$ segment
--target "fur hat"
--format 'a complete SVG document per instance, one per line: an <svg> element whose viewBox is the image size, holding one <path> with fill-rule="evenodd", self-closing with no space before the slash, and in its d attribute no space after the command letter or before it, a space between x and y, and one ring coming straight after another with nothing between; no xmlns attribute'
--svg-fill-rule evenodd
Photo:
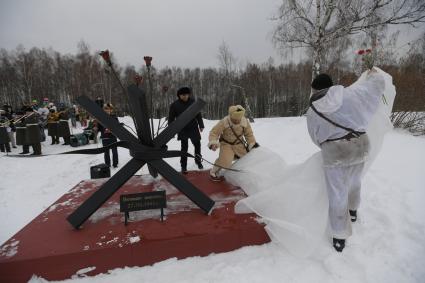
<svg viewBox="0 0 425 283"><path fill-rule="evenodd" d="M192 92L190 87L180 87L182 88L178 89L177 94L177 96L185 94L191 94Z"/></svg>
<svg viewBox="0 0 425 283"><path fill-rule="evenodd" d="M112 110L113 112L114 108L113 105L110 103L108 103L104 105L103 108L105 110Z"/></svg>
<svg viewBox="0 0 425 283"><path fill-rule="evenodd" d="M244 118L245 113L245 109L240 105L235 105L237 106L230 106L229 109L229 115L231 119L233 119L240 120L243 116Z"/></svg>
<svg viewBox="0 0 425 283"><path fill-rule="evenodd" d="M328 88L334 85L331 77L328 75L323 73L316 76L311 84L311 87L316 90L319 90Z"/></svg>

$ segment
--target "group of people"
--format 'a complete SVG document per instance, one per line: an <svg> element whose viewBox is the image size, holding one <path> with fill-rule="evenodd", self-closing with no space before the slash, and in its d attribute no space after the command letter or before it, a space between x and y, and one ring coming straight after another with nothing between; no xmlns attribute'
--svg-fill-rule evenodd
<svg viewBox="0 0 425 283"><path fill-rule="evenodd" d="M323 161L323 169L329 203L329 219L333 240L333 246L339 253L345 248L345 241L351 234L351 222L357 221L357 212L360 203L361 181L363 171L370 149L367 127L382 100L385 84L382 71L373 68L367 72L365 79L345 88L340 85L335 85L329 75L321 74L314 78L311 85L310 107L306 114L308 131L313 142L320 148ZM41 154L40 142L43 141L44 125L48 127L48 133L52 138L52 144L59 144L59 137L63 137L65 144L69 144L70 133L68 124L69 114L66 109L55 110L54 105L48 104L38 109L35 104L22 110L21 118L14 117L8 104L3 107L0 135L0 150L10 151L9 141L14 149L18 144L23 146L23 154L29 153L29 145L33 147L35 156ZM259 146L249 121L245 117L245 109L240 105L231 105L228 110L228 115L216 123L210 131L208 138L208 148L213 151L219 150L218 156L209 172L212 181L223 181L222 171L231 168L234 160L242 158L248 153ZM180 161L182 175L187 173L187 154L190 140L194 148L195 156L194 161L199 169L203 169L201 149L201 134L205 127L200 112L178 134L182 153ZM194 103L191 87L183 87L177 90L177 100L170 105L168 123L172 123ZM100 131L103 146L108 146L118 141L111 131L95 121L91 121L85 130L93 131L95 138ZM95 102L117 120L112 104L106 104L99 98ZM112 147L112 166L118 167L118 158L117 147ZM105 152L105 163L110 167L111 161L109 150ZM16 144L12 136L16 130ZM24 126L26 130L19 134Z"/></svg>
<svg viewBox="0 0 425 283"><path fill-rule="evenodd" d="M0 132L8 134L6 135L0 135L1 152L12 152L11 148L17 148L17 146L22 146L22 150L21 154L28 154L31 145L33 151L33 155L41 155L41 142L46 141L46 136L44 130L47 125L48 115L49 117L49 111L47 103L44 104L39 107L37 101L33 100L30 104L25 104L18 110L14 112L10 105L5 104L0 111Z"/></svg>
<svg viewBox="0 0 425 283"><path fill-rule="evenodd" d="M70 130L69 131L67 111L63 105L59 106L59 112L57 107L46 99L40 104L34 99L29 105L25 104L18 111L13 111L10 105L4 104L1 113L1 120L0 131L8 133L8 138L2 137L0 141L6 152L11 152L10 143L14 149L18 146L22 146L22 151L18 154L30 154L30 146L33 150L32 155L41 155L42 151L41 142L46 141L45 129L48 129L48 135L52 137L52 144L59 144L59 137L63 137L65 146L69 144Z"/></svg>
<svg viewBox="0 0 425 283"><path fill-rule="evenodd" d="M241 105L229 106L229 115L220 120L212 129L209 134L209 141L208 145L209 149L215 151L219 148L219 156L215 162L213 167L210 171L210 178L214 181L221 181L224 179L218 174L221 169L230 168L234 159L243 157L247 153L253 148L258 146L249 121L245 117L245 110ZM187 163L188 141L190 140L194 147L195 161L199 169L203 169L201 150L201 134L204 129L204 125L201 113L198 113L195 118L188 123L178 134L178 139L181 143L181 150L184 154L181 157L180 161L182 174L187 174ZM168 123L170 124L189 107L195 102L192 96L192 90L188 87L181 87L177 92L178 99L172 103L169 110Z"/></svg>
<svg viewBox="0 0 425 283"><path fill-rule="evenodd" d="M311 85L312 93L310 100L310 107L306 114L308 131L313 142L320 148L323 161L322 167L326 183L327 195L329 202L329 222L333 239L333 247L340 253L345 247L345 241L351 234L351 222L357 222L357 211L360 205L361 181L366 162L371 149L368 134L366 130L382 99L385 88L385 83L382 71L372 67L365 75L365 79L345 88L340 85L334 85L331 77L326 74L321 74L314 78ZM219 155L210 171L210 176L213 181L221 181L220 171L231 167L234 160L241 158L254 148L258 147L253 131L249 122L245 117L245 109L239 105L229 107L228 115L218 122L209 133L208 148L214 151L219 149ZM188 149L188 140L190 139L195 149L195 161L199 169L203 168L202 161L200 139L200 133L205 129L200 113L179 133L178 138L181 142L181 151L186 153ZM170 107L169 124L194 102L190 88L185 87L178 90L177 94L178 98ZM187 156L181 155L181 168L183 174L187 173Z"/></svg>
<svg viewBox="0 0 425 283"><path fill-rule="evenodd" d="M63 104L56 105L45 97L42 102L38 104L37 100L32 100L31 104L25 104L20 108L14 111L9 104L4 104L0 112L0 151L9 153L18 146L22 146L22 150L19 154L24 155L28 154L32 155L42 155L42 148L41 143L47 140L46 136L51 136L51 145L60 144L60 138L64 139L62 145L71 145L72 128L76 128L78 120L82 127L86 127L87 132L89 132L92 139L97 143L98 130L96 121L75 105L67 107ZM34 151L30 154L30 148ZM71 121L71 126L68 122Z"/></svg>

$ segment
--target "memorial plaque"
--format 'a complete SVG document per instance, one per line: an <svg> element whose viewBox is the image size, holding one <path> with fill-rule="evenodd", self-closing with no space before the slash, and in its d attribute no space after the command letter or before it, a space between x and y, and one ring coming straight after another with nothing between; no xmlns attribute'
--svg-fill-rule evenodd
<svg viewBox="0 0 425 283"><path fill-rule="evenodd" d="M166 208L166 196L165 191L157 191L153 192L147 192L143 193L120 195L120 211L125 213L125 225L127 225L128 220L129 216L129 212L144 210L157 209L161 209L161 221L163 221L163 209Z"/></svg>

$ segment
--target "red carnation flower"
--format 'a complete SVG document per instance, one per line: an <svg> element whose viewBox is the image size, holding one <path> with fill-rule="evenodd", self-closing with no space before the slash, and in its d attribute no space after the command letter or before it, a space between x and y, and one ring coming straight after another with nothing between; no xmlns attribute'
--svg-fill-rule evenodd
<svg viewBox="0 0 425 283"><path fill-rule="evenodd" d="M133 79L134 79L134 80L137 86L138 85L139 85L143 83L143 77L140 75L136 74Z"/></svg>
<svg viewBox="0 0 425 283"><path fill-rule="evenodd" d="M363 55L365 52L365 50L361 49L362 50L358 50L357 49L356 54L360 55Z"/></svg>
<svg viewBox="0 0 425 283"><path fill-rule="evenodd" d="M150 67L151 66L151 62L153 58L149 56L144 56L144 60L147 67Z"/></svg>
<svg viewBox="0 0 425 283"><path fill-rule="evenodd" d="M106 51L102 51L98 54L104 59L106 63L110 66L112 65L112 63L110 59L110 57L109 50L104 50Z"/></svg>

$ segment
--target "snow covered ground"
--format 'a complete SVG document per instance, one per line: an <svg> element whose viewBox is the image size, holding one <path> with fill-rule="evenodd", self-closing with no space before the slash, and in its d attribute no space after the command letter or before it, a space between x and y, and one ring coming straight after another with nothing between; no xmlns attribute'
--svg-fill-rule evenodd
<svg viewBox="0 0 425 283"><path fill-rule="evenodd" d="M382 151L363 180L362 204L359 210L359 219L353 226L353 236L348 239L346 249L341 253L335 252L330 243L328 249L323 250L306 259L297 258L275 243L243 248L232 252L201 257L188 258L183 260L171 259L146 267L117 269L92 277L77 276L64 282L195 282L401 282L425 282L425 168L425 137L415 137L403 131L395 130L386 135ZM33 158L20 158L6 157L4 153L0 154L0 244L4 242L80 181L90 177L89 166L103 162L103 156L69 155L55 155ZM258 142L276 152L289 164L301 163L318 150L308 136L304 117L257 119L253 126ZM216 121L205 121L206 130L202 133L204 158L213 162L218 155L211 151L206 148L208 132ZM50 146L50 140L43 144L43 153L50 154L75 149L67 146L58 145ZM130 158L127 150L119 149L120 167ZM179 149L179 142L175 138L169 142L169 149ZM174 158L167 161L179 171L179 158ZM194 161L189 161L188 170L196 169ZM31 282L46 282L41 278L34 276ZM124 122L131 125L130 119L125 117ZM144 167L139 174L148 173ZM19 147L14 153L21 152Z"/></svg>

